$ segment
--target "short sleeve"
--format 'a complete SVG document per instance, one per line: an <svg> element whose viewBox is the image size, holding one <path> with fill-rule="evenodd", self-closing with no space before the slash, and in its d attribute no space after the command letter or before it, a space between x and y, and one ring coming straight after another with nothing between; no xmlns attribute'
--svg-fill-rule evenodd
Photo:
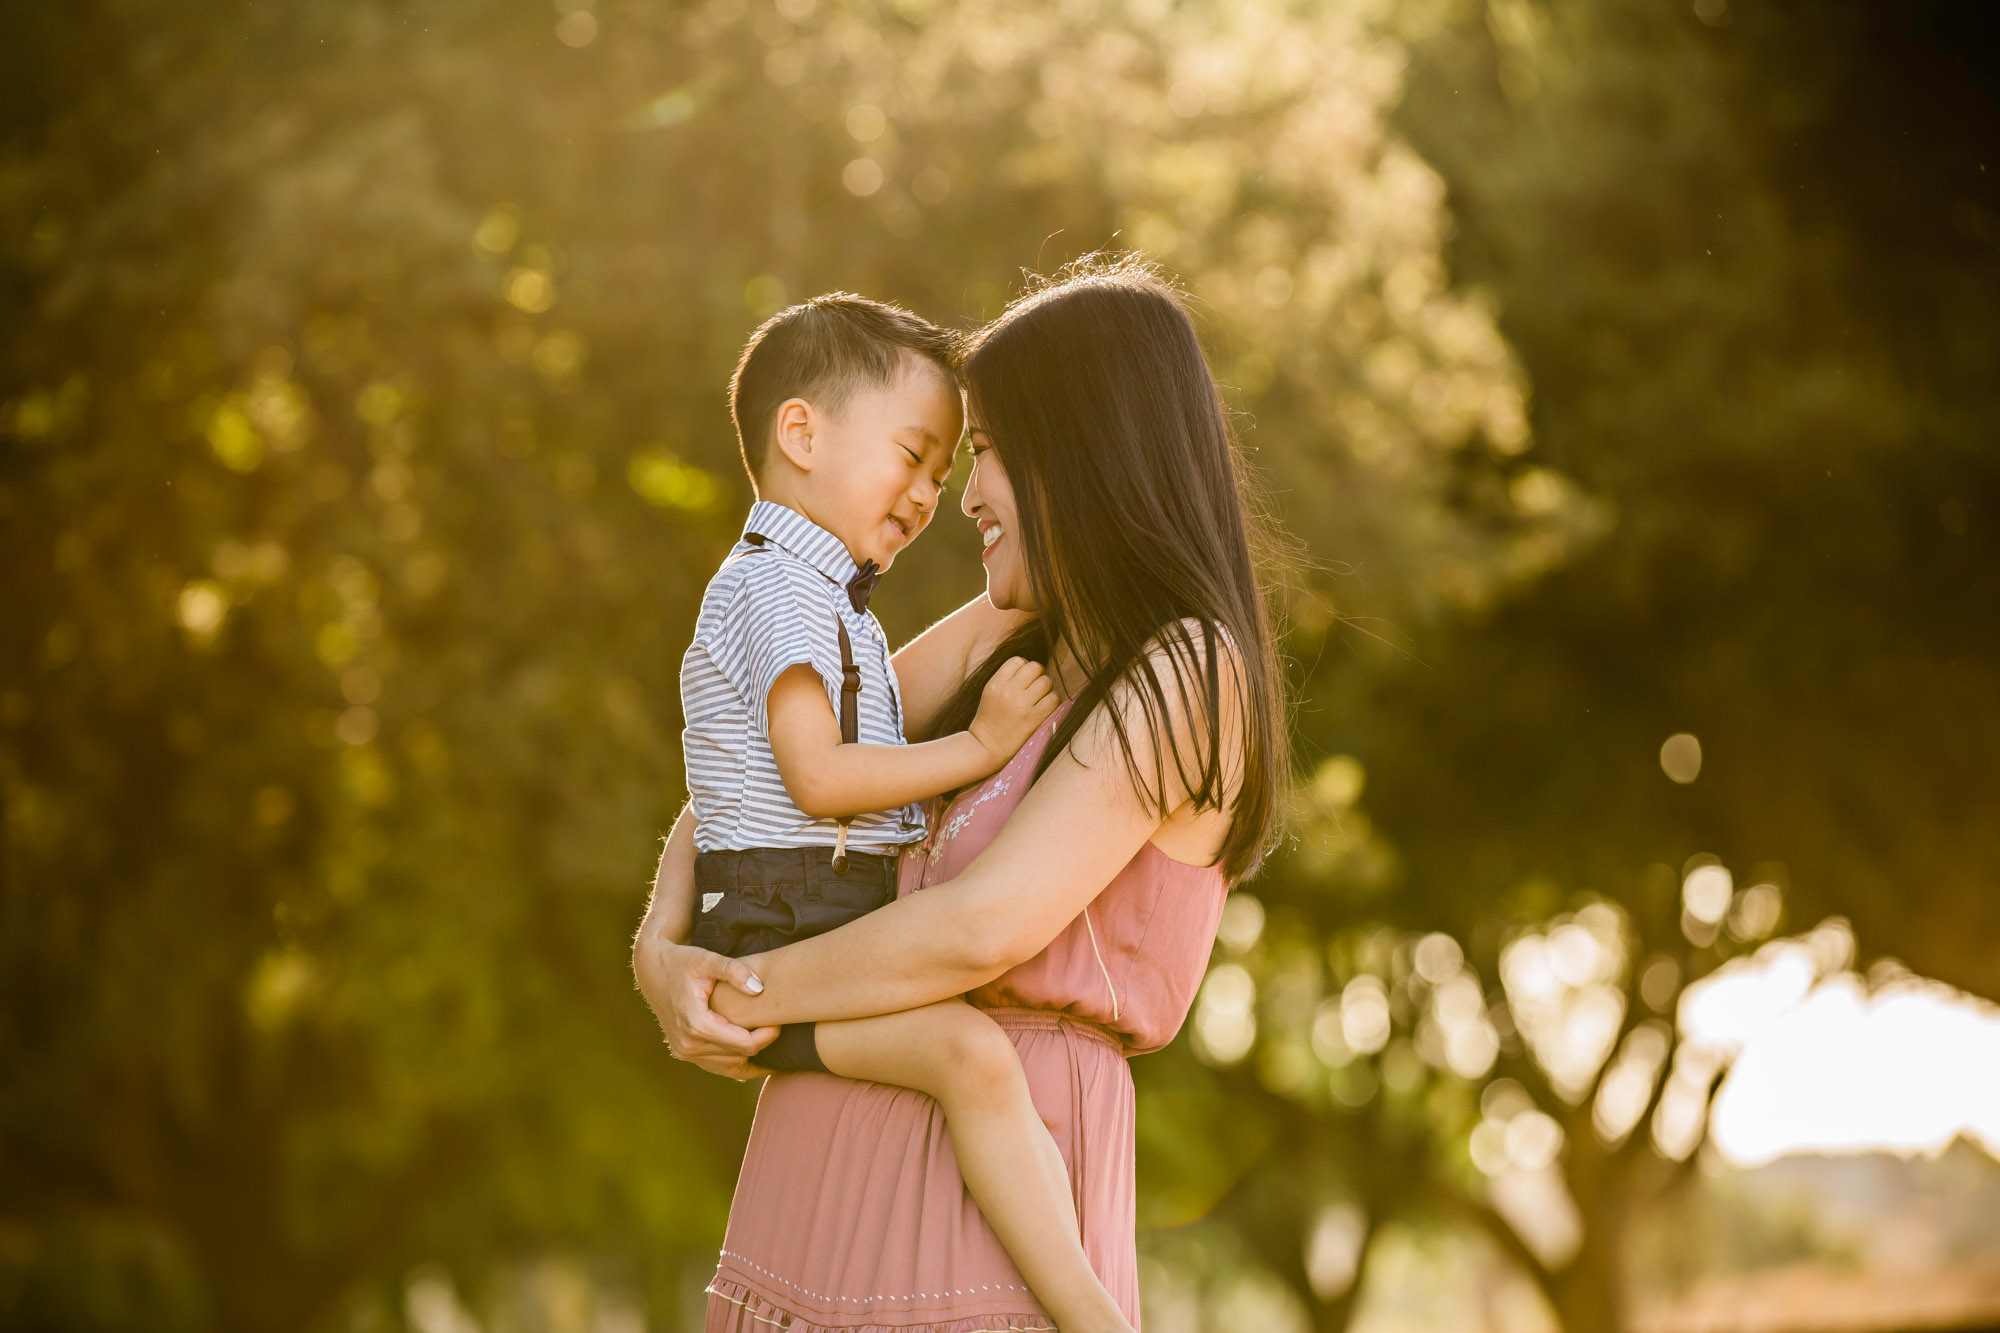
<svg viewBox="0 0 2000 1333"><path fill-rule="evenodd" d="M802 663L813 666L827 688L830 705L836 707L842 675L836 614L825 591L822 575L776 553L755 553L743 557L745 567L728 608L707 648L714 666L748 704L757 727L768 734L767 706L770 690L786 668Z"/></svg>

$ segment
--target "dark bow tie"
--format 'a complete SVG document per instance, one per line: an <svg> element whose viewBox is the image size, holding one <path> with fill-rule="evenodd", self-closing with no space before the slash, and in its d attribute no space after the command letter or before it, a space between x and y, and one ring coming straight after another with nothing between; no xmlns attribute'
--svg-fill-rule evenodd
<svg viewBox="0 0 2000 1333"><path fill-rule="evenodd" d="M845 585L852 607L857 614L863 614L867 612L871 595L881 576L881 571L874 560L870 558L864 561L856 573Z"/></svg>

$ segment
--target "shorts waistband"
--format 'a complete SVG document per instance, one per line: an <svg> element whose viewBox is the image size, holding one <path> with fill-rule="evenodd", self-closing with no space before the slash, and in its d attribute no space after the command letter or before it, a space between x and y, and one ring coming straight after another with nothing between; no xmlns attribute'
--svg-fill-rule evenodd
<svg viewBox="0 0 2000 1333"><path fill-rule="evenodd" d="M696 863L729 864L752 860L767 864L783 864L789 862L805 864L830 862L833 850L832 845L803 847L730 849L697 852ZM846 850L850 863L855 865L874 864L895 865L900 858L901 848L883 851L851 847Z"/></svg>
<svg viewBox="0 0 2000 1333"><path fill-rule="evenodd" d="M1049 1031L1072 1035L1112 1048L1122 1056L1125 1052L1125 1043L1119 1035L1097 1022L1055 1010L1015 1006L999 1006L988 1008L981 1006L982 1010L1006 1031Z"/></svg>
<svg viewBox="0 0 2000 1333"><path fill-rule="evenodd" d="M801 848L760 848L701 852L695 857L694 872L696 884L706 890L728 891L751 885L781 883L815 884L827 883L895 885L899 861L898 856L850 849L844 873L833 870L831 847L805 847Z"/></svg>

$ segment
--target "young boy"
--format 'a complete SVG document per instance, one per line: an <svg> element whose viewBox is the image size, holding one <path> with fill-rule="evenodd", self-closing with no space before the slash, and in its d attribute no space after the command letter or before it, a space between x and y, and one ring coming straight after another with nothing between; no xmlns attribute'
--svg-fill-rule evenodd
<svg viewBox="0 0 2000 1333"><path fill-rule="evenodd" d="M1002 767L1056 707L1051 683L1037 665L1016 660L994 676L967 731L911 745L904 740L900 696L885 637L867 604L876 579L928 524L942 496L964 422L948 334L898 307L834 293L779 312L754 333L732 379L732 413L757 497L740 541L709 585L682 672L684 746L696 841L694 945L739 958L830 930L895 899L897 851L925 835L918 801L980 781ZM940 1102L968 1190L1062 1330L1131 1330L1082 1252L1065 1164L1034 1108L1010 1040L987 1016L956 998L899 1014L787 1027L756 1059L771 1071L816 1070L918 1089Z"/></svg>

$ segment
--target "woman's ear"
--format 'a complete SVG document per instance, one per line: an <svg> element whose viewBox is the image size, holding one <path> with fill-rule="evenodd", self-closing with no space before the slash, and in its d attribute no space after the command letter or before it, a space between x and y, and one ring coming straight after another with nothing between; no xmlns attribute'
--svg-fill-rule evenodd
<svg viewBox="0 0 2000 1333"><path fill-rule="evenodd" d="M813 437L815 424L813 407L803 398L791 398L781 404L775 414L774 437L777 448L792 465L801 471L811 472L814 458Z"/></svg>

